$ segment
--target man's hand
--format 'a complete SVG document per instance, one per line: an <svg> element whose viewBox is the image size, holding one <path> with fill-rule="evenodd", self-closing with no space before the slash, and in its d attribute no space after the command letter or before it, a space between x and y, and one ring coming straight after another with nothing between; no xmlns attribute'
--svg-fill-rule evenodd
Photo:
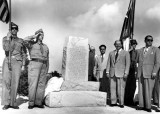
<svg viewBox="0 0 160 114"><path fill-rule="evenodd" d="M136 72L135 75L136 80L138 80L138 74Z"/></svg>
<svg viewBox="0 0 160 114"><path fill-rule="evenodd" d="M21 69L23 72L25 68L24 66L24 64Z"/></svg>
<svg viewBox="0 0 160 114"><path fill-rule="evenodd" d="M154 79L156 78L156 73L152 73L152 74L151 78Z"/></svg>
<svg viewBox="0 0 160 114"><path fill-rule="evenodd" d="M106 73L106 75L109 79L109 73Z"/></svg>
<svg viewBox="0 0 160 114"><path fill-rule="evenodd" d="M125 79L127 79L127 74L125 73L123 77Z"/></svg>
<svg viewBox="0 0 160 114"><path fill-rule="evenodd" d="M7 40L11 40L10 39L12 35L11 32L8 32L7 35Z"/></svg>

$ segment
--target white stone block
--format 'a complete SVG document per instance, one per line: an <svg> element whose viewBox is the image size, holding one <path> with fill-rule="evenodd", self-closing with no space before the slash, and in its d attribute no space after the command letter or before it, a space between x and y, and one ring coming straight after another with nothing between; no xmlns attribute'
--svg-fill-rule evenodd
<svg viewBox="0 0 160 114"><path fill-rule="evenodd" d="M107 93L103 92L93 91L61 91L59 92L52 92L48 94L45 100L46 105L50 107L92 107L97 106L95 107L100 106L106 106L106 103Z"/></svg>

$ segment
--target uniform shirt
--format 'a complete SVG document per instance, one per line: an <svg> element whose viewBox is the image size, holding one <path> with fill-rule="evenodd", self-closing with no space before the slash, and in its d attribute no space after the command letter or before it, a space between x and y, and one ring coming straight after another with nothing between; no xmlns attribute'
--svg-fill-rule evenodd
<svg viewBox="0 0 160 114"><path fill-rule="evenodd" d="M25 44L25 45L28 49L30 54L30 59L35 59L48 60L49 50L47 46L48 45L46 45L43 43L42 42L43 54L41 48L41 44L37 42L31 41L27 41L26 39Z"/></svg>
<svg viewBox="0 0 160 114"><path fill-rule="evenodd" d="M137 50L132 50L128 53L130 53L131 65L130 64L131 68L135 68L136 67L137 59L138 55Z"/></svg>
<svg viewBox="0 0 160 114"><path fill-rule="evenodd" d="M8 39L7 41L7 37L4 37L3 40L3 48L5 52L7 58L9 55L9 51L11 51L11 58L16 58L17 61L22 61L23 63L23 65L25 65L26 53L26 48L25 48L23 39L17 37L13 38L12 37L11 43Z"/></svg>

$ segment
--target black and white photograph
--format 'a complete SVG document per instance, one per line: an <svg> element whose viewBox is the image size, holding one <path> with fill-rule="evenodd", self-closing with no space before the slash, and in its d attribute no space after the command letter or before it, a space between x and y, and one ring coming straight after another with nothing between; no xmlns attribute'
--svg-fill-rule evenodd
<svg viewBox="0 0 160 114"><path fill-rule="evenodd" d="M79 114L137 114L135 113L144 114L148 113L157 114L160 110L160 12L160 0L0 0L0 87L0 113L5 114Z"/></svg>

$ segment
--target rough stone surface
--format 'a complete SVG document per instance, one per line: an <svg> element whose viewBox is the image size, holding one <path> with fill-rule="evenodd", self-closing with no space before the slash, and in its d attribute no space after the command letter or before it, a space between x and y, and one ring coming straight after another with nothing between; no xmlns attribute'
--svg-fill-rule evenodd
<svg viewBox="0 0 160 114"><path fill-rule="evenodd" d="M102 106L106 106L106 99L107 94L105 92L89 91L61 91L59 92L52 92L48 94L45 100L46 105L50 107L89 107Z"/></svg>
<svg viewBox="0 0 160 114"><path fill-rule="evenodd" d="M75 37L69 36L69 40L65 40L69 42L64 44L67 46L64 46L63 54L62 67L62 73L65 80L82 81L88 81L88 52L89 54L88 40L87 38Z"/></svg>
<svg viewBox="0 0 160 114"><path fill-rule="evenodd" d="M73 81L75 82L67 80L65 81L64 81L61 87L61 90L64 91L99 91L100 83L98 82L91 82L93 81L85 82L79 82Z"/></svg>

